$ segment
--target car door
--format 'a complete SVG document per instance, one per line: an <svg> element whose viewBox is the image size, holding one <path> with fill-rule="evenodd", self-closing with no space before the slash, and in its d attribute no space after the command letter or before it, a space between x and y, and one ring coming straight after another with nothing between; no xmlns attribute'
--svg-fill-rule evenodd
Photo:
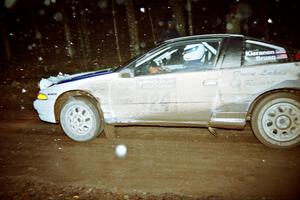
<svg viewBox="0 0 300 200"><path fill-rule="evenodd" d="M121 121L138 122L187 122L185 123L204 121L208 121L218 93L218 79L220 76L220 71L215 69L219 48L222 40L210 40L200 41L192 41L166 46L158 50L141 61L137 62L133 69L134 76L129 78L122 78L122 75L111 84L111 106L113 115ZM163 71L152 74L150 71L151 67L157 68L160 67ZM199 56L201 48L204 55Z"/></svg>
<svg viewBox="0 0 300 200"><path fill-rule="evenodd" d="M110 102L111 112L113 116L118 122L123 123L142 122L153 121L157 122L161 121L165 121L169 120L167 116L172 116L172 114L176 113L176 100L177 96L176 89L176 80L168 75L162 75L160 76L141 76L129 78L124 78L120 77L111 83L110 94Z"/></svg>

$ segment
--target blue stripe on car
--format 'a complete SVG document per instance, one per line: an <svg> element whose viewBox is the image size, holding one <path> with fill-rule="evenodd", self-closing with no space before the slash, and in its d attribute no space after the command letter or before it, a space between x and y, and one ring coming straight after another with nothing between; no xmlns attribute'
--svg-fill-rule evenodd
<svg viewBox="0 0 300 200"><path fill-rule="evenodd" d="M78 76L65 80L62 81L57 84L60 84L70 82L71 82L84 79L94 77L103 75L110 74L113 72L111 71L97 71L97 72L86 74Z"/></svg>

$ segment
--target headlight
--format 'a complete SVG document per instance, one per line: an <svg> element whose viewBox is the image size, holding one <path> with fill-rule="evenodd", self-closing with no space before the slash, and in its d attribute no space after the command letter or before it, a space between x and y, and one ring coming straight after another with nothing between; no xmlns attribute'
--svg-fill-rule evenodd
<svg viewBox="0 0 300 200"><path fill-rule="evenodd" d="M37 99L42 100L47 100L48 98L46 94L40 93L39 93L37 97Z"/></svg>

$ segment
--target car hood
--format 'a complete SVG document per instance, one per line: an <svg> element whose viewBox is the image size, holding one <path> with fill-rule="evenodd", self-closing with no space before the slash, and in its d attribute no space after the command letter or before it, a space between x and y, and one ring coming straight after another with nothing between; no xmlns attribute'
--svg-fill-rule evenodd
<svg viewBox="0 0 300 200"><path fill-rule="evenodd" d="M95 71L82 73L74 74L72 75L59 73L57 76L51 76L48 78L42 78L39 83L39 86L41 90L50 87L50 86L65 83L80 80L93 77L100 76L108 74L113 73L113 71L110 67L109 69Z"/></svg>

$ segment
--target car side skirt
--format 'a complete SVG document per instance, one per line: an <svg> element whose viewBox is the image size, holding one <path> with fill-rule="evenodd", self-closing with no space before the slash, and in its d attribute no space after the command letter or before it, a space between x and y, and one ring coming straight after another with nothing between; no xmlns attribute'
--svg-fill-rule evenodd
<svg viewBox="0 0 300 200"><path fill-rule="evenodd" d="M246 118L245 118L239 117L241 118L212 118L209 122L189 121L171 121L167 122L163 121L148 121L136 120L128 122L125 121L119 122L106 121L107 124L109 124L117 126L132 126L136 125L145 126L161 126L168 127L172 126L183 127L207 127L222 128L239 129L243 129L246 125Z"/></svg>
<svg viewBox="0 0 300 200"><path fill-rule="evenodd" d="M151 121L133 120L135 121L125 122L105 122L108 124L118 126L136 126L134 125L141 126L156 126L169 127L173 126L180 127L207 127L210 125L206 122L198 122L194 121L184 122L171 121L167 122L163 121Z"/></svg>

